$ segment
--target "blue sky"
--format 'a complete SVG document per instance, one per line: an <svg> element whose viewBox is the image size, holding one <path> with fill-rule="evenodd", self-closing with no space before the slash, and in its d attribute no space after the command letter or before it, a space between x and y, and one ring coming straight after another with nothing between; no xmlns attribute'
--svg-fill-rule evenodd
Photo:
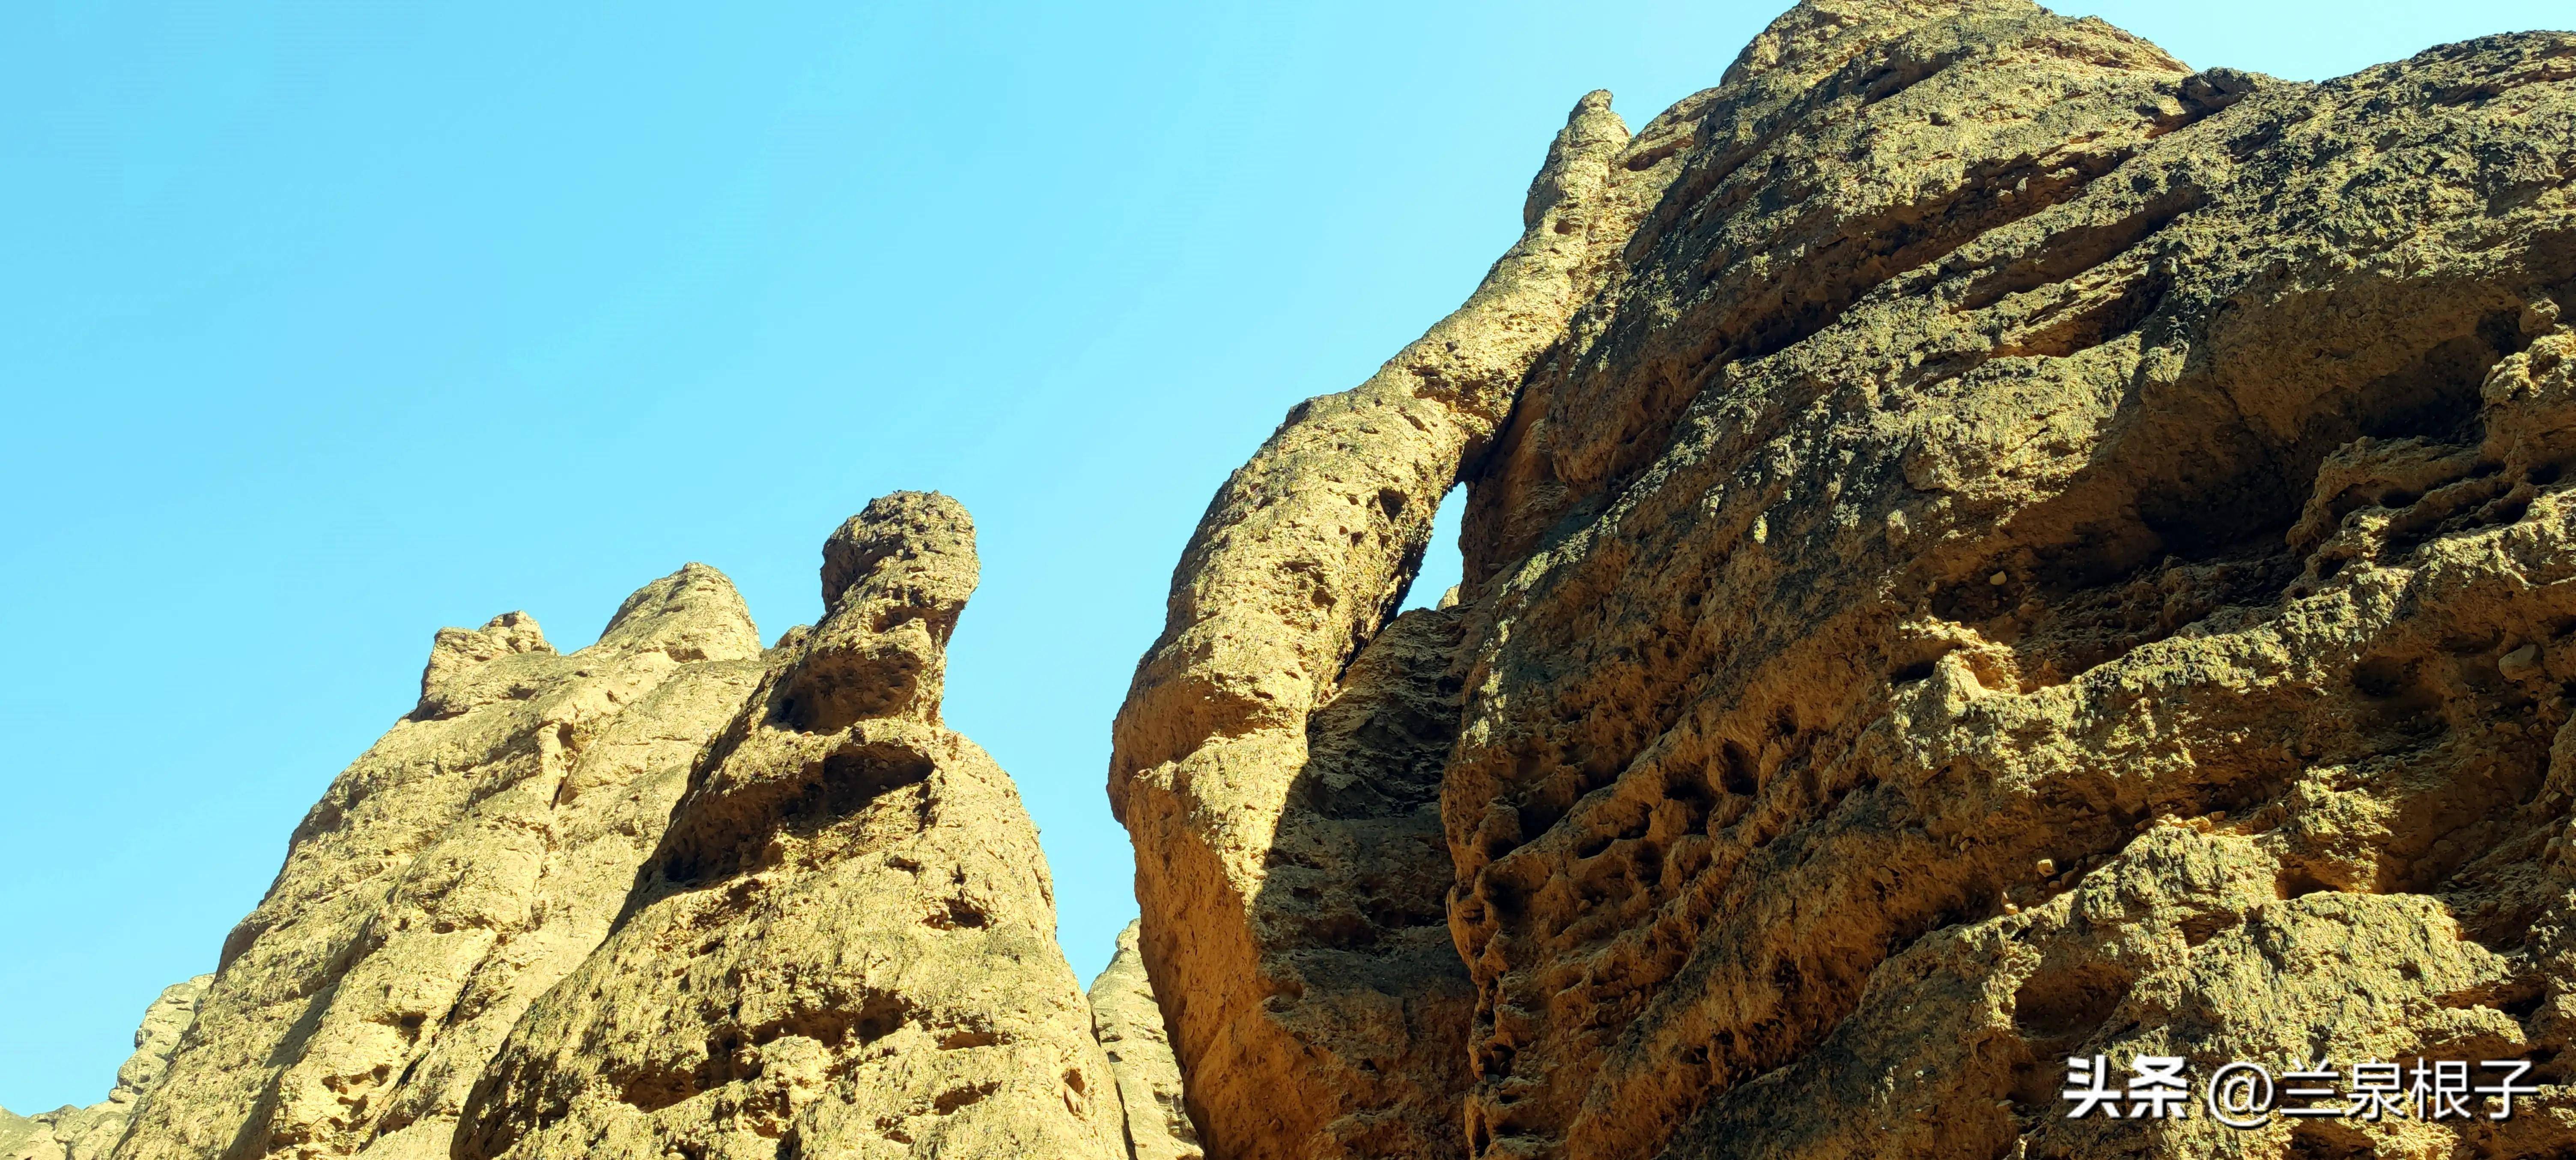
<svg viewBox="0 0 2576 1160"><path fill-rule="evenodd" d="M162 985L202 970L277 869L289 830L334 774L411 705L432 631L524 607L567 649L590 642L624 593L693 559L729 573L768 637L815 616L818 545L839 521L884 490L933 487L961 497L979 520L985 580L955 639L947 716L1016 775L1053 860L1067 953L1087 980L1132 912L1129 850L1102 797L1109 719L1158 623L1172 562L1215 486L1300 398L1350 386L1460 299L1515 233L1524 185L1573 100L1607 86L1633 125L1716 76L1780 3L857 5L131 4L0 5L0 472L11 519L0 541L0 783L0 1105L27 1112L103 1098L142 1008ZM2194 61L2318 78L2484 31L2576 23L2549 1L2080 3ZM1456 573L1445 550L1416 592L1434 598Z"/></svg>

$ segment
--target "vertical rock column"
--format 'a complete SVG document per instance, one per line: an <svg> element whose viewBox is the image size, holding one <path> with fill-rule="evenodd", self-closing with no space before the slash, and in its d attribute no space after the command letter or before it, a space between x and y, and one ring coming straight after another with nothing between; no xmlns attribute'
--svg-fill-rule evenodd
<svg viewBox="0 0 2576 1160"><path fill-rule="evenodd" d="M1455 1155L1468 994L1439 916L1448 873L1431 786L1413 785L1415 770L1373 766L1368 745L1340 746L1329 771L1310 761L1310 717L1348 691L1345 670L1379 672L1374 699L1442 677L1446 654L1414 643L1374 667L1353 662L1385 626L1421 561L1437 504L1506 416L1523 375L1565 334L1570 316L1618 265L1621 247L1668 180L1696 120L1680 108L1632 139L1601 92L1583 98L1556 139L1526 201L1525 232L1465 304L1353 390L1304 402L1216 496L1176 571L1165 632L1142 661L1115 726L1109 797L1137 847L1143 952L1188 1078L1190 1107L1212 1154L1229 1160L1356 1155ZM1448 722L1403 722L1400 750L1446 749ZM1351 727L1374 736L1373 710L1347 709Z"/></svg>
<svg viewBox="0 0 2576 1160"><path fill-rule="evenodd" d="M453 1152L454 1159L535 1158L1047 1157L1104 1160L1125 1155L1117 1091L1074 976L1053 940L1052 890L1035 832L1009 779L980 749L939 722L945 644L978 577L971 522L957 502L939 494L897 493L872 502L824 547L825 620L787 635L746 710L704 754L613 935L523 1018L476 1088Z"/></svg>

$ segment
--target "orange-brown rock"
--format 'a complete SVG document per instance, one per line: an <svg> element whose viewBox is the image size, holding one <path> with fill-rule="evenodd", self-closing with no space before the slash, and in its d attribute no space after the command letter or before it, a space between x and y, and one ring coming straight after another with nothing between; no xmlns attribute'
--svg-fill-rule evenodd
<svg viewBox="0 0 2576 1160"><path fill-rule="evenodd" d="M2576 35L2474 40L2319 86L2186 66L2120 30L2013 0L1811 0L1780 19L1684 117L1652 192L1490 412L1508 419L1422 453L1436 428L1328 424L1373 388L1302 407L1217 499L1176 575L1170 623L1121 713L1111 791L1139 844L1145 947L1212 1156L1744 1157L2549 1154L2576 1146L2565 1055L2576 1028L2576 871L2565 854L2576 775L2576 524L2576 333L2560 318L2576 287ZM2200 1077L2230 1059L2529 1058L2546 1088L2502 1122L2288 1120L2239 1133L2208 1120L2067 1119L2068 1056L2184 1055ZM1438 986L1413 983L1359 1035L1369 958L1437 979L1396 921L1335 922L1388 879L1384 864L1342 860L1314 786L1357 787L1386 827L1422 782L1437 781L1446 848L1408 864L1453 876L1446 917L1475 998L1455 1140L1434 1141ZM1456 608L1387 621L1424 533L1401 517L1458 478L1470 487L1465 580ZM1336 717L1399 690L1420 716L1384 753L1336 748Z"/></svg>
<svg viewBox="0 0 2576 1160"><path fill-rule="evenodd" d="M1305 402L1221 491L1183 555L1162 636L1142 662L1116 724L1109 796L1136 843L1144 955L1190 1078L1190 1104L1213 1153L1227 1157L1455 1155L1468 991L1443 929L1435 776L1413 763L1436 763L1455 714L1418 710L1455 695L1452 616L1435 616L1372 664L1352 664L1361 643L1380 638L1423 554L1435 506L1504 420L1518 380L1565 333L1571 312L1622 265L1621 246L1693 141L1695 105L1687 101L1632 138L1601 92L1583 98L1556 139L1525 203L1525 233L1469 300L1354 390ZM1339 717L1331 745L1313 734L1324 714Z"/></svg>
<svg viewBox="0 0 2576 1160"><path fill-rule="evenodd" d="M863 1158L1602 1160L2576 1155L2576 287L2576 33L2495 36L2315 85L2185 65L2120 29L2013 0L1807 0L1769 27L1721 78L1630 136L1600 92L1578 103L1529 192L1521 237L1467 302L1355 389L1300 405L1210 504L1113 731L1110 801L1135 840L1141 920L1086 999L1054 944L1051 885L1032 826L1003 771L939 719L947 640L978 578L971 521L945 496L903 492L873 502L824 546L824 618L765 651L728 584L695 565L636 594L593 647L561 657L524 615L438 634L417 709L334 783L202 996L164 997L108 1105L0 1121L0 1147L28 1157L751 1160ZM2291 1119L2070 1117L2069 1059L2181 1056L2194 1082L2228 1062L2523 1060L2538 1085L2508 1117ZM1443 494L1467 486L1464 583L1437 608L1398 613Z"/></svg>
<svg viewBox="0 0 2576 1160"><path fill-rule="evenodd" d="M2067 1056L2185 1055L2202 1076L2232 1058L2549 1057L2558 1050L2556 919L2568 889L2544 850L2567 821L2548 750L2569 709L2545 668L2575 605L2557 562L2571 534L2556 490L2555 307L2576 275L2576 38L2531 35L2462 45L2318 87L2185 71L2109 28L2008 5L1963 5L1850 58L1748 157L1703 180L1695 157L1659 217L1702 224L1651 238L1585 346L1533 380L1472 507L1467 589L1482 618L1444 804L1461 885L1451 914L1481 993L1470 1138L1481 1156L2103 1156L2364 1148L2420 1156L2507 1138L2512 1154L2561 1147L2571 1134L2546 1100L2506 1127L2280 1121L2243 1135L2209 1121L2067 1120Z"/></svg>
<svg viewBox="0 0 2576 1160"><path fill-rule="evenodd" d="M1138 946L1139 923L1131 922L1119 935L1115 956L1087 990L1095 1033L1115 1080L1125 1120L1127 1154L1131 1160L1203 1160L1204 1153L1185 1107L1182 1076Z"/></svg>
<svg viewBox="0 0 2576 1160"><path fill-rule="evenodd" d="M442 1158L464 1097L503 1036L535 997L573 968L606 933L705 741L733 717L759 674L757 635L733 587L714 570L693 564L629 597L593 646L559 656L525 614L502 615L480 630L442 629L424 673L420 705L338 778L296 831L276 884L227 940L220 969L162 1083L146 1095L117 1157L135 1160L373 1155Z"/></svg>
<svg viewBox="0 0 2576 1160"><path fill-rule="evenodd" d="M1036 834L1008 778L973 744L939 723L945 645L977 577L972 525L962 507L940 494L899 493L874 501L825 546L823 622L781 641L747 706L697 762L688 788L607 941L527 1012L476 1086L451 1154L457 1160L560 1158L1033 1157L1102 1160L1125 1155L1119 1091L1091 1030L1091 1013L1055 941L1051 886Z"/></svg>

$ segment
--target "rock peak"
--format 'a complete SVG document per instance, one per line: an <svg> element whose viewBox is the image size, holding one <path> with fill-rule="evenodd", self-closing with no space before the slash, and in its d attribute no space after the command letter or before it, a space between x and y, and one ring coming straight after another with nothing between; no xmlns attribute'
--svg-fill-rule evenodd
<svg viewBox="0 0 2576 1160"><path fill-rule="evenodd" d="M1015 1157L1116 1160L1123 1154L1119 1088L1093 1033L1089 1008L1053 939L1052 888L1035 832L1008 778L979 748L937 723L944 643L977 579L971 520L953 498L907 491L873 501L825 544L826 618L767 653L761 687L693 767L690 784L611 933L574 974L535 1003L466 1100L453 1160L531 1160L574 1155L622 1160L688 1155L714 1160L775 1160L778 1156Z"/></svg>
<svg viewBox="0 0 2576 1160"><path fill-rule="evenodd" d="M902 599L923 610L944 609L951 620L975 587L978 575L974 521L961 503L940 492L898 491L873 500L839 527L824 544L821 577L827 617L849 599Z"/></svg>
<svg viewBox="0 0 2576 1160"><path fill-rule="evenodd" d="M1829 73L1871 46L1884 43L1931 21L1967 16L2027 16L2045 11L2030 0L1804 0L1776 19L1749 43L1723 76L1722 84L1732 86L1772 72L1806 80Z"/></svg>
<svg viewBox="0 0 2576 1160"><path fill-rule="evenodd" d="M164 989L148 1007L134 1036L134 1052L118 1071L116 1085L105 1101L84 1108L68 1106L32 1117L20 1117L0 1108L0 1156L10 1160L103 1160L126 1133L139 1101L159 1085L183 1036L195 1020L198 1004L213 976L199 976Z"/></svg>
<svg viewBox="0 0 2576 1160"><path fill-rule="evenodd" d="M835 531L824 546L821 572L827 615L805 640L803 657L789 677L785 703L798 726L817 732L837 730L864 718L907 715L936 723L943 686L946 644L979 578L973 522L961 503L940 493L904 491L877 498Z"/></svg>
<svg viewBox="0 0 2576 1160"><path fill-rule="evenodd" d="M535 655L550 657L557 655L534 618L521 610L495 616L478 629L442 628L434 636L432 649L421 676L421 695L415 717L452 716L475 703L470 687L489 663L508 657Z"/></svg>
<svg viewBox="0 0 2576 1160"><path fill-rule="evenodd" d="M669 575L643 586L626 598L603 631L598 645L634 652L664 651L677 661L727 661L748 659L761 653L758 631L738 591L720 570L692 561Z"/></svg>

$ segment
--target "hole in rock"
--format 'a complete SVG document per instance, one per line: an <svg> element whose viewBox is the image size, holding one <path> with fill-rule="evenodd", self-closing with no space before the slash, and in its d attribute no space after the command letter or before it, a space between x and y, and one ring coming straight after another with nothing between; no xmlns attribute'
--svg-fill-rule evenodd
<svg viewBox="0 0 2576 1160"><path fill-rule="evenodd" d="M2276 892L2281 899L2292 899L2312 894L2336 890L2335 886L2326 882L2307 869L2294 867L2285 869L2276 879Z"/></svg>
<svg viewBox="0 0 2576 1160"><path fill-rule="evenodd" d="M1450 588L1461 583L1463 576L1463 559L1459 543L1467 490L1461 486L1453 486L1442 499L1435 513L1431 535L1420 568L1399 605L1400 610L1436 607Z"/></svg>
<svg viewBox="0 0 2576 1160"><path fill-rule="evenodd" d="M2053 1048L2084 1039L2110 1017L2129 992L2131 980L2119 971L2097 964L2082 967L2046 969L2029 979L2016 991L2014 1021L2016 1029L2027 1039Z"/></svg>

